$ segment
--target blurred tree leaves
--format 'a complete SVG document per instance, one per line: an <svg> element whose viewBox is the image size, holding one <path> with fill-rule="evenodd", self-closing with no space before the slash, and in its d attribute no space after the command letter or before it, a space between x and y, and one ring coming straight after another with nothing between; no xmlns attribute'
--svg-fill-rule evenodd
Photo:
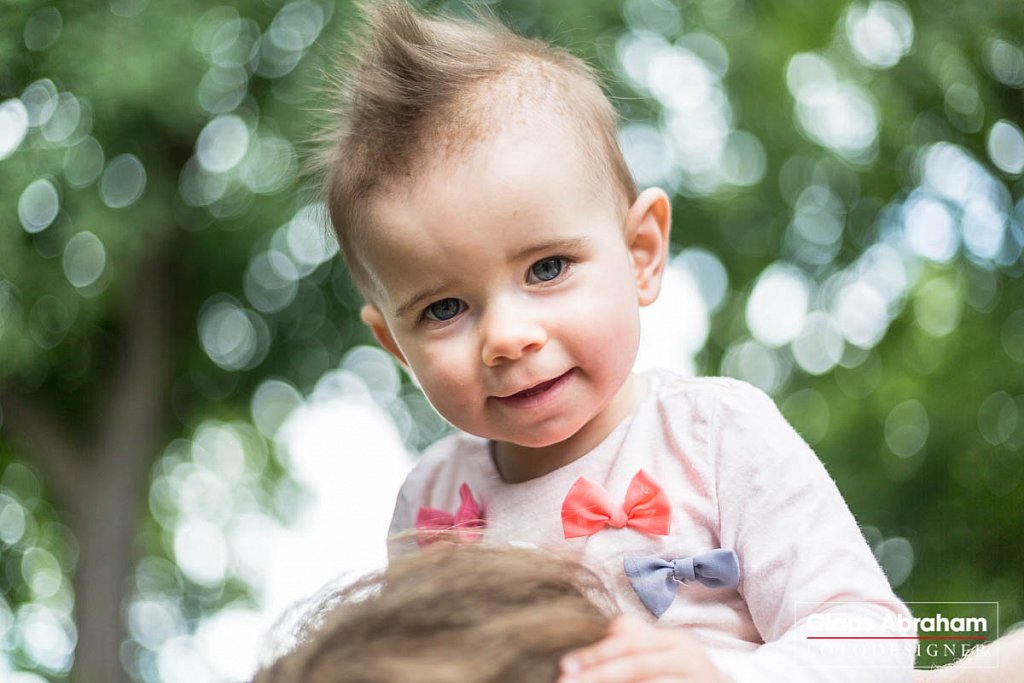
<svg viewBox="0 0 1024 683"><path fill-rule="evenodd" d="M875 546L901 550L889 574L907 600L1001 600L1004 625L1024 618L1021 533L1024 504L1024 291L1021 256L1024 186L1013 148L1024 119L1024 7L1018 2L748 2L744 0L581 2L510 1L490 3L517 30L563 44L603 69L630 138L655 147L629 156L639 176L673 188L675 244L706 247L725 266L730 287L697 364L703 373L737 372L740 349L754 352L778 402L823 457ZM108 2L7 2L0 37L0 146L16 144L0 161L0 507L0 623L10 623L0 645L13 665L58 679L69 675L69 653L39 651L26 639L26 624L48 624L74 642L67 620L76 593L79 650L77 680L118 680L122 656L136 678L153 678L137 653L160 647L156 641L122 646L124 612L133 589L178 599L186 627L250 590L243 576L203 585L174 565L174 502L162 482L191 474L187 440L217 424L238 439L253 465L248 506L279 513L281 466L265 456L269 433L252 431L253 395L273 377L304 393L354 345L370 340L355 318L358 302L329 246L314 239L324 229L301 169L324 97L316 91L336 40L353 19L349 2L250 0L244 2L115 0ZM888 301L880 339L843 346L842 357L819 373L807 372L797 340L767 346L752 332L747 305L772 262L791 262L807 286L810 310L835 314L835 291L878 244L899 252L907 286ZM935 240L908 248L908 215L922 196L941 203L955 228L950 256L928 257ZM990 253L970 239L981 209L971 200L988 197L1003 241ZM64 581L41 581L53 565L38 549L56 560ZM969 187L937 189L943 172ZM829 243L818 229L838 225L838 237ZM700 136L717 143L688 148Z"/></svg>

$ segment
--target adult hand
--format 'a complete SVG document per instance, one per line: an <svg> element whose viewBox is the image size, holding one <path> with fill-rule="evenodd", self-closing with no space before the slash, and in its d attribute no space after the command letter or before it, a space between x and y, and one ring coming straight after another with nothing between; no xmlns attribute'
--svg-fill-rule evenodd
<svg viewBox="0 0 1024 683"><path fill-rule="evenodd" d="M676 628L658 628L634 616L619 616L612 622L607 636L597 643L566 655L561 661L561 675L557 683L719 683L726 680L708 658L702 645L684 630Z"/></svg>

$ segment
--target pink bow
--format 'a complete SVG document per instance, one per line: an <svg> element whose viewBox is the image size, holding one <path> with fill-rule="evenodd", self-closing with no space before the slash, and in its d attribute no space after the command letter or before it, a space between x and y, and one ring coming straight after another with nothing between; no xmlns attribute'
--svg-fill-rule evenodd
<svg viewBox="0 0 1024 683"><path fill-rule="evenodd" d="M428 507L420 507L416 519L417 542L421 547L443 539L461 543L472 543L480 538L486 525L482 510L474 498L468 484L462 483L459 489L461 503L454 515L444 510Z"/></svg>
<svg viewBox="0 0 1024 683"><path fill-rule="evenodd" d="M614 505L608 493L602 486L583 476L577 479L563 501L562 512L563 528L565 539L593 535L607 525L617 528L630 527L650 535L667 535L670 529L671 505L663 489L641 468L633 478L627 490L624 504L620 507Z"/></svg>

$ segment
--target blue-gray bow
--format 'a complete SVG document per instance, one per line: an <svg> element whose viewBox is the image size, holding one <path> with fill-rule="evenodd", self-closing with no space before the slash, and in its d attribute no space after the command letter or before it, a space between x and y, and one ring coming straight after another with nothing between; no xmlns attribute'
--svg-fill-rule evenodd
<svg viewBox="0 0 1024 683"><path fill-rule="evenodd" d="M679 584L697 581L710 588L737 588L739 581L739 566L735 551L728 549L718 549L695 556L669 561L653 556L624 557L624 569L636 593L645 606L659 619L673 602Z"/></svg>

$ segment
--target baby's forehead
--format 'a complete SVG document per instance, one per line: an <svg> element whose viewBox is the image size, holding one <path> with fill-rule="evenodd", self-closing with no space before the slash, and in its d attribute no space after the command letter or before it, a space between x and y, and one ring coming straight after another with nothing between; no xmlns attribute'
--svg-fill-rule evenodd
<svg viewBox="0 0 1024 683"><path fill-rule="evenodd" d="M457 103L454 109L436 117L425 125L413 166L427 174L444 172L444 167L462 162L480 148L502 142L502 136L514 136L523 141L558 138L573 142L575 151L580 153L567 160L582 168L596 165L594 157L586 152L596 147L587 127L573 112L565 98L572 93L543 72L542 64L537 69L524 73L513 72L499 79L491 79L479 85Z"/></svg>
<svg viewBox="0 0 1024 683"><path fill-rule="evenodd" d="M548 120L511 120L462 153L437 156L421 166L411 177L397 178L384 187L371 204L371 225L362 246L366 265L380 288L390 289L396 280L406 282L430 271L449 269L452 263L478 262L503 263L516 261L519 248L535 243L565 243L586 233L580 226L618 225L622 213L613 201L618 194L597 186L587 171L588 162L572 133Z"/></svg>
<svg viewBox="0 0 1024 683"><path fill-rule="evenodd" d="M401 212L413 205L430 208L433 213L444 213L452 202L499 202L508 194L518 193L532 200L530 204L544 204L545 200L560 200L565 193L589 201L618 195L609 186L607 175L599 172L598 165L588 153L577 126L566 117L542 108L531 112L521 111L500 113L476 129L473 138L441 138L442 143L426 149L421 159L404 174L382 183L371 205L373 213L386 224L387 214ZM552 194L550 185L557 185L560 191Z"/></svg>
<svg viewBox="0 0 1024 683"><path fill-rule="evenodd" d="M523 78L479 89L478 97L444 119L437 119L418 142L417 152L402 172L381 180L368 204L368 227L360 240L372 278L383 274L378 266L386 258L397 258L414 268L441 258L423 253L455 247L461 233L443 228L455 224L463 230L494 230L515 212L538 232L547 230L552 216L560 216L563 223L569 222L574 215L600 207L602 221L612 214L624 214L629 202L609 171L598 142L589 138L590 130L545 84ZM413 243L422 245L423 251L410 248ZM471 216L488 217L474 221Z"/></svg>
<svg viewBox="0 0 1024 683"><path fill-rule="evenodd" d="M371 206L376 230L387 230L389 225L432 220L441 221L450 216L464 217L466 210L488 215L514 197L520 199L508 209L522 213L542 207L565 194L576 196L593 194L593 184L588 181L587 161L572 135L563 128L538 121L513 121L494 127L486 136L458 150L439 152L423 160L410 175L393 179L383 186ZM557 183L563 192L555 194L549 191Z"/></svg>

